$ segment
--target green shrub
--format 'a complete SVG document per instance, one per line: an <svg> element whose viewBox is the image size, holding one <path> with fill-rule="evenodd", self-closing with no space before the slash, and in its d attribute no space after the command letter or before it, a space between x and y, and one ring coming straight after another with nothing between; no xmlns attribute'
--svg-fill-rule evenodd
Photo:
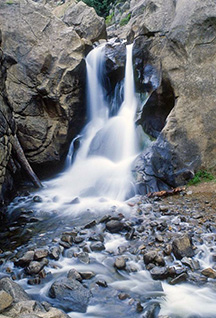
<svg viewBox="0 0 216 318"><path fill-rule="evenodd" d="M14 3L13 0L9 0L5 3L11 5Z"/></svg>
<svg viewBox="0 0 216 318"><path fill-rule="evenodd" d="M131 13L130 12L127 16L120 21L119 25L122 26L126 25L129 21L131 17Z"/></svg>
<svg viewBox="0 0 216 318"><path fill-rule="evenodd" d="M210 173L205 170L200 170L196 172L194 177L188 182L188 185L195 185L201 182L206 182L210 181L215 180L215 177Z"/></svg>
<svg viewBox="0 0 216 318"><path fill-rule="evenodd" d="M114 13L111 14L106 17L106 25L110 25L112 22L113 16L114 18Z"/></svg>

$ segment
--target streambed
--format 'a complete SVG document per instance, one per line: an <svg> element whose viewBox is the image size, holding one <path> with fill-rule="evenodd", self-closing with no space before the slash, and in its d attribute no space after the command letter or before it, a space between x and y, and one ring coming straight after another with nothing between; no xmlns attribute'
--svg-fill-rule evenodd
<svg viewBox="0 0 216 318"><path fill-rule="evenodd" d="M18 198L28 203L32 201L33 210L21 208L20 217L8 225L8 229L1 229L1 238L8 237L1 245L1 276L7 275L20 284L33 298L41 302L46 301L57 307L66 311L70 317L125 317L216 317L215 295L216 291L216 282L212 275L202 271L207 268L216 269L216 251L215 242L216 238L215 217L215 192L207 194L194 193L189 192L165 198L134 197L125 203L118 206L110 205L100 211L87 211L88 223L85 218L74 218L68 215L57 215L57 211L42 214L36 213L35 207L40 206L41 202L34 202L35 196L31 194L27 196ZM82 283L90 293L88 305L85 312L77 312L71 309L70 301L64 303L57 298L50 298L49 290L53 282L61 278L66 278L72 269L77 271L82 277ZM27 251L37 251L38 249L47 251L46 257L47 261L45 266L36 274L28 271L29 261L20 267L19 261ZM191 247L194 252L194 257L183 255L181 259L177 259L174 252L173 242L179 235L184 238L186 234L192 239ZM150 263L145 260L145 255L156 251L158 260L152 259ZM53 260L52 249L59 247L59 257ZM18 235L18 229L26 233L26 241L20 240L21 231ZM115 224L109 227L109 221ZM44 259L38 259L40 264Z"/></svg>

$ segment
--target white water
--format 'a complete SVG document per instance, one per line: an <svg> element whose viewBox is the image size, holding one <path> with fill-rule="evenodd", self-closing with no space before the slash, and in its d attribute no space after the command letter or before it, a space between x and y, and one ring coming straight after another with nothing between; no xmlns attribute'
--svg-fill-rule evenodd
<svg viewBox="0 0 216 318"><path fill-rule="evenodd" d="M107 103L103 86L104 69L103 65L104 61L104 46L97 47L89 53L86 60L87 70L88 104L88 112L89 122L83 130L80 147L73 159L73 163L68 169L68 165L73 155L71 152L67 159L67 168L60 176L45 183L45 188L38 194L43 198L43 202L39 204L43 210L61 208L64 204L68 205L73 199L78 197L80 202L79 210L85 207L94 208L99 201L108 202L124 201L131 190L133 191L131 170L130 168L131 164L138 152L136 133L134 121L137 107L135 92L132 61L132 45L127 46L127 56L125 72L124 95L124 100L116 116L109 117L109 106ZM73 205L73 210L79 207ZM73 150L73 142L70 149Z"/></svg>

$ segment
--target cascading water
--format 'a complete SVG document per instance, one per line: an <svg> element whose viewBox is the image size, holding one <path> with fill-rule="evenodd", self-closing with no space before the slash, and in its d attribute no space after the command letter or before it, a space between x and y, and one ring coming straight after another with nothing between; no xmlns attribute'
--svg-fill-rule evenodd
<svg viewBox="0 0 216 318"><path fill-rule="evenodd" d="M67 167L63 174L52 180L45 183L46 189L39 193L43 198L42 206L46 209L46 203L53 204L53 207L61 207L64 203L68 203L78 196L81 203L86 202L89 206L91 201L100 198L107 200L115 200L122 201L126 199L131 190L133 195L132 177L130 169L131 164L138 152L138 148L136 139L135 118L137 103L135 93L132 60L132 45L127 46L127 55L125 72L124 93L124 100L116 115L112 117L109 116L109 107L105 97L105 91L103 86L104 76L104 51L105 47L103 45L96 48L90 52L86 59L87 70L88 106L88 115L89 121L83 131L79 149L73 159L73 163L68 169L68 163L74 155L70 153L67 159ZM73 150L75 139L72 143L71 148ZM51 202L53 197L55 202Z"/></svg>

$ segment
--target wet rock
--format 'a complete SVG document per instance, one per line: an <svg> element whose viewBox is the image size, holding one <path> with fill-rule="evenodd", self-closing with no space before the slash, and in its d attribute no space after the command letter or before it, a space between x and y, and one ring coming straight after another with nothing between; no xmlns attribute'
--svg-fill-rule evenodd
<svg viewBox="0 0 216 318"><path fill-rule="evenodd" d="M82 282L82 277L80 273L75 269L72 269L68 272L67 277L67 278L72 279L74 279L80 282Z"/></svg>
<svg viewBox="0 0 216 318"><path fill-rule="evenodd" d="M61 254L61 248L59 246L55 246L51 248L50 251L50 255L49 253L50 258L57 260L58 260Z"/></svg>
<svg viewBox="0 0 216 318"><path fill-rule="evenodd" d="M14 282L9 278L7 277L5 277L0 279L0 290L3 290L9 294L10 294L14 301L15 302L23 301L31 299L29 295L25 292L21 286Z"/></svg>
<svg viewBox="0 0 216 318"><path fill-rule="evenodd" d="M211 278L216 279L216 271L211 268L207 268L201 271L201 273L205 276L209 278Z"/></svg>
<svg viewBox="0 0 216 318"><path fill-rule="evenodd" d="M143 307L139 301L136 306L136 312L141 313L143 311Z"/></svg>
<svg viewBox="0 0 216 318"><path fill-rule="evenodd" d="M181 274L170 281L170 284L173 285L178 284L182 282L187 281L188 275L185 273L183 273Z"/></svg>
<svg viewBox="0 0 216 318"><path fill-rule="evenodd" d="M120 293L118 296L118 297L120 300L124 300L130 297L128 294L124 293Z"/></svg>
<svg viewBox="0 0 216 318"><path fill-rule="evenodd" d="M77 256L79 260L83 263L87 264L91 261L90 260L88 253L84 252L80 252L82 253L78 253Z"/></svg>
<svg viewBox="0 0 216 318"><path fill-rule="evenodd" d="M79 204L80 203L80 199L77 197L73 199L70 203L71 204Z"/></svg>
<svg viewBox="0 0 216 318"><path fill-rule="evenodd" d="M123 230L124 226L125 225L121 222L117 220L110 220L112 221L108 221L106 224L106 228L109 232L113 233L117 233Z"/></svg>
<svg viewBox="0 0 216 318"><path fill-rule="evenodd" d="M41 281L40 277L36 277L32 279L28 279L27 283L30 285L38 285L42 282Z"/></svg>
<svg viewBox="0 0 216 318"><path fill-rule="evenodd" d="M158 317L158 314L160 310L160 304L156 303L149 303L151 304L147 304L146 308L145 306L145 311L143 315L142 314L142 318L153 318ZM165 317L163 318L170 318L167 316Z"/></svg>
<svg viewBox="0 0 216 318"><path fill-rule="evenodd" d="M108 287L107 282L104 280L98 280L96 283L97 285L104 288Z"/></svg>
<svg viewBox="0 0 216 318"><path fill-rule="evenodd" d="M49 295L50 297L55 299L56 304L68 311L86 312L86 311L91 294L89 290L83 287L81 283L76 280L72 279L62 278L54 282L51 287L49 291Z"/></svg>
<svg viewBox="0 0 216 318"><path fill-rule="evenodd" d="M200 269L200 265L198 260L194 260L191 258L190 258L185 257L181 259L182 264L187 265L185 266L191 267L189 268L193 271Z"/></svg>
<svg viewBox="0 0 216 318"><path fill-rule="evenodd" d="M66 248L66 249L71 247L71 244L68 243L63 241L60 241L59 244L61 246L65 248Z"/></svg>
<svg viewBox="0 0 216 318"><path fill-rule="evenodd" d="M12 296L8 293L3 290L0 290L0 313L10 306L12 304L13 300Z"/></svg>
<svg viewBox="0 0 216 318"><path fill-rule="evenodd" d="M101 242L95 242L91 244L90 247L92 251L100 251L105 250L105 247L103 243Z"/></svg>
<svg viewBox="0 0 216 318"><path fill-rule="evenodd" d="M71 235L67 234L63 234L61 237L61 241L64 242L69 243L67 244L72 245L73 241L73 237Z"/></svg>
<svg viewBox="0 0 216 318"><path fill-rule="evenodd" d="M77 236L73 238L73 242L76 244L78 244L82 243L85 239L85 238L81 236Z"/></svg>
<svg viewBox="0 0 216 318"><path fill-rule="evenodd" d="M92 278L95 277L96 274L93 272L89 272L91 271L87 272L81 272L80 274L82 278L83 279L87 280Z"/></svg>
<svg viewBox="0 0 216 318"><path fill-rule="evenodd" d="M40 260L47 257L49 253L47 249L36 249L34 252L34 259L36 260Z"/></svg>
<svg viewBox="0 0 216 318"><path fill-rule="evenodd" d="M96 234L94 235L89 237L89 240L92 241L97 241L104 242L104 236L101 234Z"/></svg>
<svg viewBox="0 0 216 318"><path fill-rule="evenodd" d="M155 266L154 268L150 270L150 273L153 279L157 280L161 280L165 279L169 276L169 272L168 267L161 267Z"/></svg>
<svg viewBox="0 0 216 318"><path fill-rule="evenodd" d="M18 266L24 267L28 265L32 260L33 262L34 256L34 251L27 251L22 257L15 262L15 265Z"/></svg>
<svg viewBox="0 0 216 318"><path fill-rule="evenodd" d="M41 262L35 261L31 261L29 265L26 269L26 272L31 275L34 275L39 273L44 267L44 266L48 265L48 260L44 258Z"/></svg>
<svg viewBox="0 0 216 318"><path fill-rule="evenodd" d="M167 212L169 210L169 206L161 205L160 204L159 209L161 212Z"/></svg>
<svg viewBox="0 0 216 318"><path fill-rule="evenodd" d="M88 229L93 227L97 224L95 220L92 221L84 226L85 229Z"/></svg>
<svg viewBox="0 0 216 318"><path fill-rule="evenodd" d="M173 253L177 259L181 259L186 256L186 257L190 257L194 256L194 249L193 251L191 240L189 236L188 235L184 235L174 239L174 240L172 244Z"/></svg>
<svg viewBox="0 0 216 318"><path fill-rule="evenodd" d="M125 269L126 265L126 262L124 257L122 255L121 257L117 257L114 264L115 267L120 270Z"/></svg>
<svg viewBox="0 0 216 318"><path fill-rule="evenodd" d="M165 265L165 261L163 257L156 251L152 251L145 253L143 257L144 263L147 265L151 263L159 266L163 266Z"/></svg>

